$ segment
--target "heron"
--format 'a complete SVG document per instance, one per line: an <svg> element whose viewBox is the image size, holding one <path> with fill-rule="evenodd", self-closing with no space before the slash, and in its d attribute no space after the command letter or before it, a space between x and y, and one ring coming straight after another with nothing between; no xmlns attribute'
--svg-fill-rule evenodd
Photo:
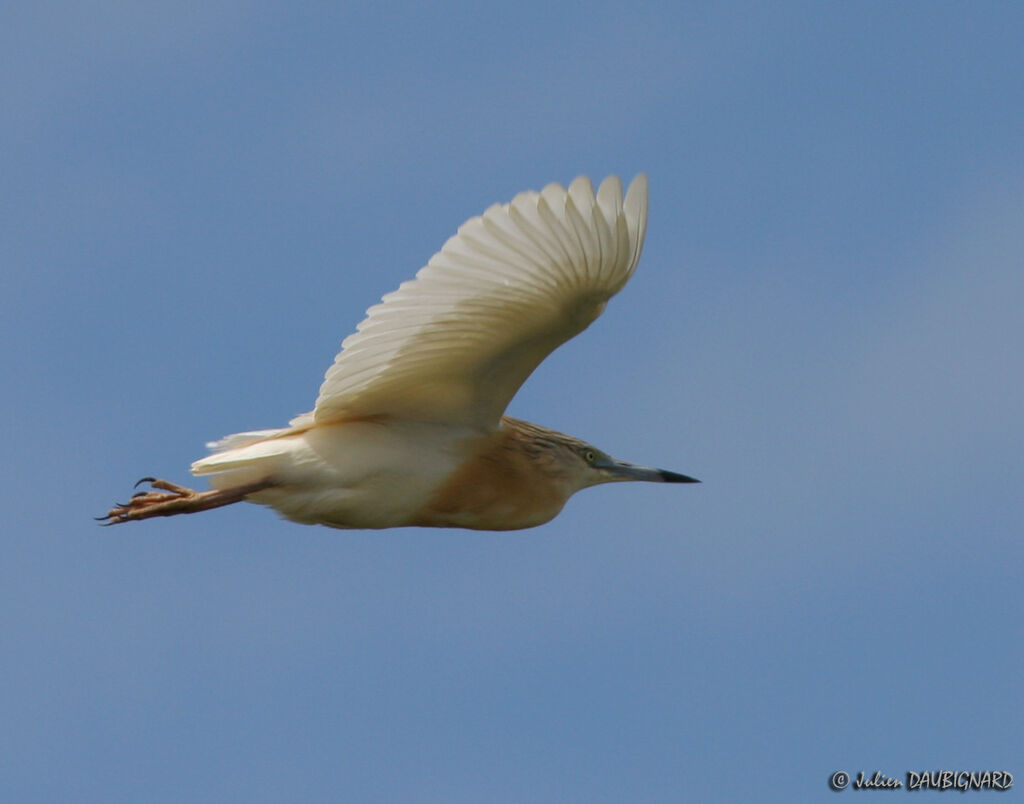
<svg viewBox="0 0 1024 804"><path fill-rule="evenodd" d="M549 353L591 325L634 273L644 244L648 204L648 178L640 173L624 192L617 176L607 177L595 192L589 178L579 176L566 188L554 182L539 192L525 191L465 222L417 274L370 309L327 370L312 411L292 419L287 427L238 433L207 445L211 454L191 464L192 474L210 479L211 490L200 491L149 476L139 481L150 485L98 519L108 525L208 510L243 501L269 506L290 521L341 528L376 529L400 526L453 527L483 530L512 530L537 526L554 518L574 493L589 486L620 481L699 483L687 475L618 460L583 440L506 415L505 409L521 385Z"/></svg>

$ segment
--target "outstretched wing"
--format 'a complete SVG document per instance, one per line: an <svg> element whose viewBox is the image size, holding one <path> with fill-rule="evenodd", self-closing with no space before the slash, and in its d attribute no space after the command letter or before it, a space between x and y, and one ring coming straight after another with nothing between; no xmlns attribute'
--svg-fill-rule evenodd
<svg viewBox="0 0 1024 804"><path fill-rule="evenodd" d="M567 189L553 183L540 192L519 193L509 204L491 206L482 216L469 219L417 275L370 309L355 333L346 338L322 385L313 415L317 424L375 415L494 428L517 389L548 354L592 323L631 276L641 254L647 218L647 177L640 175L633 180L624 199L618 177L606 178L596 195L588 178L578 177Z"/></svg>

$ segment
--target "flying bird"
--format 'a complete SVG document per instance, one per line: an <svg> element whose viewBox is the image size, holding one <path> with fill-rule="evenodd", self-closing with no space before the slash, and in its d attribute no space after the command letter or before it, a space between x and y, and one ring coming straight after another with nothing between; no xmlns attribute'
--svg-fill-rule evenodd
<svg viewBox="0 0 1024 804"><path fill-rule="evenodd" d="M213 490L199 491L151 477L140 480L151 485L98 519L108 524L203 511L245 500L271 507L291 521L341 528L448 527L494 530L529 528L553 519L573 493L587 487L616 481L700 482L685 475L617 460L580 439L503 414L519 387L550 352L589 326L633 274L642 250L647 222L648 180L641 173L624 194L618 177L605 178L595 195L590 179L579 177L566 188L553 183L540 192L526 192L467 221L414 277L369 310L327 371L312 412L297 416L285 428L238 433L208 445L213 453L191 464L191 473L209 478Z"/></svg>

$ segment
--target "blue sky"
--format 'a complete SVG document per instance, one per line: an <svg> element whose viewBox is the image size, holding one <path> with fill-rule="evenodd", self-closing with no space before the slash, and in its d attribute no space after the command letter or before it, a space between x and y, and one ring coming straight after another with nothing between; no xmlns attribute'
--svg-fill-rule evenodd
<svg viewBox="0 0 1024 804"><path fill-rule="evenodd" d="M1024 408L1024 12L1002 3L554 4L279 4L33 3L7 9L0 37L0 359L4 374L0 612L0 786L10 801L811 801L826 797L832 771L1010 770L1024 783L1022 568ZM366 308L417 270L465 218L528 187L647 171L651 209L645 253L635 277L594 326L543 364L512 403L510 413L586 438L616 456L700 476L702 486L616 485L581 492L550 525L497 534L450 530L336 531L292 525L253 505L105 530L91 522L144 474L182 481L206 441L240 430L278 426L311 407L323 372Z"/></svg>

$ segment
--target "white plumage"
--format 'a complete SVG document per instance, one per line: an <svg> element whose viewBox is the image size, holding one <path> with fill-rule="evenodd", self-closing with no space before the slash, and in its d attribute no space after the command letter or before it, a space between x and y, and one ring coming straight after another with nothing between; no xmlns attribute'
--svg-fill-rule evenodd
<svg viewBox="0 0 1024 804"><path fill-rule="evenodd" d="M416 276L382 299L344 342L321 387L313 414L318 424L367 415L388 415L415 420L496 428L509 401L528 376L551 351L584 329L600 314L605 302L621 289L637 265L643 240L647 208L647 179L640 175L631 185L623 204L621 184L615 176L604 181L596 197L588 178L577 178L567 190L554 183L541 192L521 193L509 204L491 206L482 216L469 219Z"/></svg>

